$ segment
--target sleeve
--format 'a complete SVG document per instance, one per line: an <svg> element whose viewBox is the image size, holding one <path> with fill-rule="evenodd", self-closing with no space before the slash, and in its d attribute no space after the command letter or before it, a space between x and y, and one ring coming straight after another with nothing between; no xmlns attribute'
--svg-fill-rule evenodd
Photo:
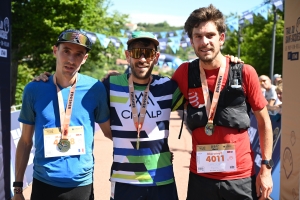
<svg viewBox="0 0 300 200"><path fill-rule="evenodd" d="M255 111L260 110L264 108L267 104L267 101L263 95L260 85L258 76L256 71L252 66L245 64L244 63L243 72L243 86L247 100L254 112Z"/></svg>
<svg viewBox="0 0 300 200"><path fill-rule="evenodd" d="M277 98L277 94L274 86L271 87L270 95L271 93L270 99L276 100Z"/></svg>
<svg viewBox="0 0 300 200"><path fill-rule="evenodd" d="M99 100L98 101L98 105L95 111L95 120L97 123L101 123L105 122L110 119L110 114L109 110L107 94L104 84L102 82L98 81L98 91L93 91L99 93L100 95L98 96Z"/></svg>
<svg viewBox="0 0 300 200"><path fill-rule="evenodd" d="M171 80L172 86L173 95L172 98L172 109L171 109L172 111L179 110L183 110L183 108L184 98L177 84L174 80Z"/></svg>
<svg viewBox="0 0 300 200"><path fill-rule="evenodd" d="M30 83L26 85L23 92L22 101L22 105L20 113L18 120L19 122L30 125L35 125L35 120L36 114L34 110L34 99L33 95L35 94L34 89L34 84L32 83Z"/></svg>
<svg viewBox="0 0 300 200"><path fill-rule="evenodd" d="M110 92L109 94L110 88L110 77L106 79L103 81L104 88L105 86L107 96L108 104L109 106L109 96Z"/></svg>
<svg viewBox="0 0 300 200"><path fill-rule="evenodd" d="M186 99L187 99L188 95L187 96L188 90L188 67L189 63L186 62L186 63L181 64L174 73L172 77L172 80L176 81L180 90Z"/></svg>

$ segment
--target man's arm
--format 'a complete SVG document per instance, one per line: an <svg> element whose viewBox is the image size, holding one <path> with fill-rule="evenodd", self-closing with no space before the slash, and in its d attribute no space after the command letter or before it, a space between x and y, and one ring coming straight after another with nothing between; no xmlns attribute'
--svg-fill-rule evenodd
<svg viewBox="0 0 300 200"><path fill-rule="evenodd" d="M105 121L107 122L102 123L98 123L105 137L106 137L111 140L112 140L112 134L110 126L110 120Z"/></svg>
<svg viewBox="0 0 300 200"><path fill-rule="evenodd" d="M270 94L270 98L268 100L268 105L270 106L274 106L275 103L277 98L278 98L277 95L277 91L276 93L275 87L272 86L270 89L269 94Z"/></svg>
<svg viewBox="0 0 300 200"><path fill-rule="evenodd" d="M262 110L254 111L254 114L256 118L258 127L259 137L262 159L265 160L269 160L272 158L273 138L272 127L269 115L266 107L265 106ZM257 177L256 186L256 191L258 196L262 195L260 196L264 199L268 198L272 191L273 185L271 173L271 169L268 169L266 165L261 165L261 167Z"/></svg>
<svg viewBox="0 0 300 200"><path fill-rule="evenodd" d="M267 105L267 109L270 111L275 111L280 112L282 105L283 104L278 104L280 105L275 105L273 106Z"/></svg>
<svg viewBox="0 0 300 200"><path fill-rule="evenodd" d="M17 146L15 162L15 182L23 182L24 175L28 162L31 149L32 149L33 141L34 126L33 125L23 124L22 130L22 134ZM17 197L18 196L24 196L22 195L15 195L15 200Z"/></svg>
<svg viewBox="0 0 300 200"><path fill-rule="evenodd" d="M268 101L268 105L270 106L274 106L275 102L275 99L271 99L269 100Z"/></svg>

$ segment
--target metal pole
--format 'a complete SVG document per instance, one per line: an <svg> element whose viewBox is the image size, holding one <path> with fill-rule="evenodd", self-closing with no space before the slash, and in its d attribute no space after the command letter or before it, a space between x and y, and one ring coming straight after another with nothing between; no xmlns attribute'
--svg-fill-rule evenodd
<svg viewBox="0 0 300 200"><path fill-rule="evenodd" d="M276 8L273 4L273 8L274 18L273 25L272 40L272 48L271 55L270 70L270 78L273 82L274 66L275 50L275 46L276 34L276 25L277 19Z"/></svg>
<svg viewBox="0 0 300 200"><path fill-rule="evenodd" d="M240 27L239 25L238 30L238 58L240 58L240 49L241 41L240 36L241 38L240 30L241 32Z"/></svg>

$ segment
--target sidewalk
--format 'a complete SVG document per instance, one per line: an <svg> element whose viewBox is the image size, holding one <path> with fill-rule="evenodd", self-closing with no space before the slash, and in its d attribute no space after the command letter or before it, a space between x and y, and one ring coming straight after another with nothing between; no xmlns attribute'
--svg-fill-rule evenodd
<svg viewBox="0 0 300 200"><path fill-rule="evenodd" d="M186 198L187 187L189 171L190 154L192 147L191 135L187 129L184 124L182 131L181 138L182 139L178 139L181 123L181 112L173 112L171 115L169 142L170 149L174 154L174 166L175 178L178 192L179 200L185 200ZM112 142L103 136L102 132L100 131L95 134L94 153L95 159L94 188L95 200L110 200L110 184L109 179L110 173L110 169L112 162ZM30 200L31 186L24 190L24 194L25 200Z"/></svg>

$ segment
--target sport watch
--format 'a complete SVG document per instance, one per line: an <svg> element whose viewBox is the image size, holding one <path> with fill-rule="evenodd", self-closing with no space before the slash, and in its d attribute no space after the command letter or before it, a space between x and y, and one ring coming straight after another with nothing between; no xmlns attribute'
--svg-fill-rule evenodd
<svg viewBox="0 0 300 200"><path fill-rule="evenodd" d="M274 165L274 163L272 159L268 160L263 160L262 159L261 164L265 164L268 169L271 169Z"/></svg>

